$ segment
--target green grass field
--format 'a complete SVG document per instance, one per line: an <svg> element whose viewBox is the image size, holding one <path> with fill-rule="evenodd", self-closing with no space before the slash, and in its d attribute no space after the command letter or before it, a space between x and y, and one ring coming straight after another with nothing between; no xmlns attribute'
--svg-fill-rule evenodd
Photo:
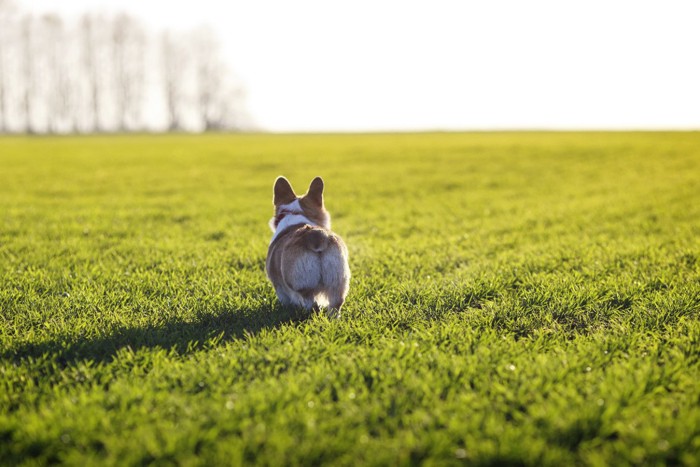
<svg viewBox="0 0 700 467"><path fill-rule="evenodd" d="M470 464L483 465L700 465L700 133L452 133L389 135L271 135L0 138L0 464L156 465L320 465ZM351 289L340 321L280 308L264 271L273 180L284 173L301 193L315 174L325 177L327 206L350 251Z"/></svg>

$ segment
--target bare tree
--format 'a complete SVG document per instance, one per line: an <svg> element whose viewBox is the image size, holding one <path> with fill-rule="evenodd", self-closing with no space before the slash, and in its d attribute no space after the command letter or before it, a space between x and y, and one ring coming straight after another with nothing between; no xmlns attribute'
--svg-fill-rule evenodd
<svg viewBox="0 0 700 467"><path fill-rule="evenodd" d="M22 49L23 81L24 85L23 92L23 105L25 124L25 131L31 134L36 133L35 124L35 108L33 96L34 86L35 81L34 76L33 45L33 18L29 15L25 15L22 21L22 32L21 43Z"/></svg>
<svg viewBox="0 0 700 467"><path fill-rule="evenodd" d="M0 133L8 132L8 113L7 109L8 105L7 101L6 80L6 70L4 49L2 47L3 38L1 35L3 30L0 26Z"/></svg>
<svg viewBox="0 0 700 467"><path fill-rule="evenodd" d="M201 122L201 128L205 131L217 131L231 129L239 129L245 126L244 122L243 111L240 107L244 97L243 90L222 58L219 39L209 27L199 27L193 34L192 44L194 44L196 65L196 89L198 117Z"/></svg>
<svg viewBox="0 0 700 467"><path fill-rule="evenodd" d="M81 35L84 78L87 82L88 107L91 115L91 121L88 125L90 131L94 131L98 132L102 131L101 115L102 100L100 90L100 69L98 47L96 47L98 35L96 30L99 26L97 18L87 13L83 18L81 24Z"/></svg>
<svg viewBox="0 0 700 467"><path fill-rule="evenodd" d="M187 95L185 75L188 64L187 52L182 41L178 41L170 32L166 31L162 37L163 84L165 93L166 105L167 127L168 131L181 131L185 129L185 119Z"/></svg>
<svg viewBox="0 0 700 467"><path fill-rule="evenodd" d="M75 128L75 119L77 112L75 103L76 99L76 80L70 71L74 68L70 39L69 35L61 18L55 15L46 15L42 19L43 39L42 47L48 55L47 60L48 72L43 80L50 86L50 91L46 95L46 101L48 124L48 130L55 133L64 132L73 132Z"/></svg>
<svg viewBox="0 0 700 467"><path fill-rule="evenodd" d="M129 87L128 78L126 71L126 39L128 32L128 18L123 14L114 18L112 28L112 64L114 75L115 106L117 121L117 127L118 131L125 131L127 124L126 119L125 104L128 94Z"/></svg>
<svg viewBox="0 0 700 467"><path fill-rule="evenodd" d="M8 30L10 26L8 16L9 3L4 1L0 0L0 133L8 132L8 90L7 92L8 83L7 47L4 45L9 43Z"/></svg>
<svg viewBox="0 0 700 467"><path fill-rule="evenodd" d="M112 64L115 82L115 102L117 121L117 127L119 131L125 131L137 127L141 114L142 102L145 83L145 65L144 61L145 35L137 21L125 14L121 14L114 19L112 30Z"/></svg>
<svg viewBox="0 0 700 467"><path fill-rule="evenodd" d="M221 110L218 105L219 96L223 82L223 76L224 68L219 59L219 51L218 42L212 31L208 28L203 27L198 29L193 35L193 42L196 52L196 89L198 112L204 131L219 130L221 126Z"/></svg>

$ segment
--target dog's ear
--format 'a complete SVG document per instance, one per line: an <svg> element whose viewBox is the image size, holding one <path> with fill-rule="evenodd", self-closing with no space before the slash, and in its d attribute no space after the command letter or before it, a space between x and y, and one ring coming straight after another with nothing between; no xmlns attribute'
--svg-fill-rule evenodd
<svg viewBox="0 0 700 467"><path fill-rule="evenodd" d="M307 193L305 197L318 206L323 206L323 195L324 183L321 177L316 177L311 182Z"/></svg>
<svg viewBox="0 0 700 467"><path fill-rule="evenodd" d="M291 185L287 179L283 176L279 176L276 180L274 185L273 194L273 204L276 206L292 203L297 197L293 190Z"/></svg>

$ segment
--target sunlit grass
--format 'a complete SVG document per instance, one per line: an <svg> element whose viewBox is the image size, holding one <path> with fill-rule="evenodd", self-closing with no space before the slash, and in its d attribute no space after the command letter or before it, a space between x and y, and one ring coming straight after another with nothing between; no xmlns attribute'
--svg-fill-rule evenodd
<svg viewBox="0 0 700 467"><path fill-rule="evenodd" d="M480 133L475 134L166 136L0 139L0 463L141 464L153 461L204 464L373 464L450 463L558 465L698 464L700 453L700 133ZM264 273L273 180L282 173L301 191L316 174L324 177L333 227L348 243L353 279L341 321L280 309Z"/></svg>

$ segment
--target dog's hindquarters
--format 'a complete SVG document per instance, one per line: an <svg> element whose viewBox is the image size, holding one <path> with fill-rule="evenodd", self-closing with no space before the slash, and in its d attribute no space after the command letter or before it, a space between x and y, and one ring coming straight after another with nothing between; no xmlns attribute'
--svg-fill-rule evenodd
<svg viewBox="0 0 700 467"><path fill-rule="evenodd" d="M279 262L273 260L273 264L268 264L268 269L277 265L282 285L275 280L277 293L281 301L311 309L327 305L334 315L338 313L343 304L349 288L350 275L347 250L341 238L326 229L305 226L293 234L284 248L279 251ZM276 270L271 273L276 276Z"/></svg>
<svg viewBox="0 0 700 467"><path fill-rule="evenodd" d="M336 235L332 234L329 237L329 243L328 247L321 255L321 288L328 300L329 308L339 311L343 304L349 289L350 272L349 270L347 249L341 238Z"/></svg>
<svg viewBox="0 0 700 467"><path fill-rule="evenodd" d="M312 251L304 250L306 251L296 251L283 253L281 265L282 278L292 302L297 305L309 310L314 307L316 291L318 289L322 279L321 272L321 262L318 254Z"/></svg>

